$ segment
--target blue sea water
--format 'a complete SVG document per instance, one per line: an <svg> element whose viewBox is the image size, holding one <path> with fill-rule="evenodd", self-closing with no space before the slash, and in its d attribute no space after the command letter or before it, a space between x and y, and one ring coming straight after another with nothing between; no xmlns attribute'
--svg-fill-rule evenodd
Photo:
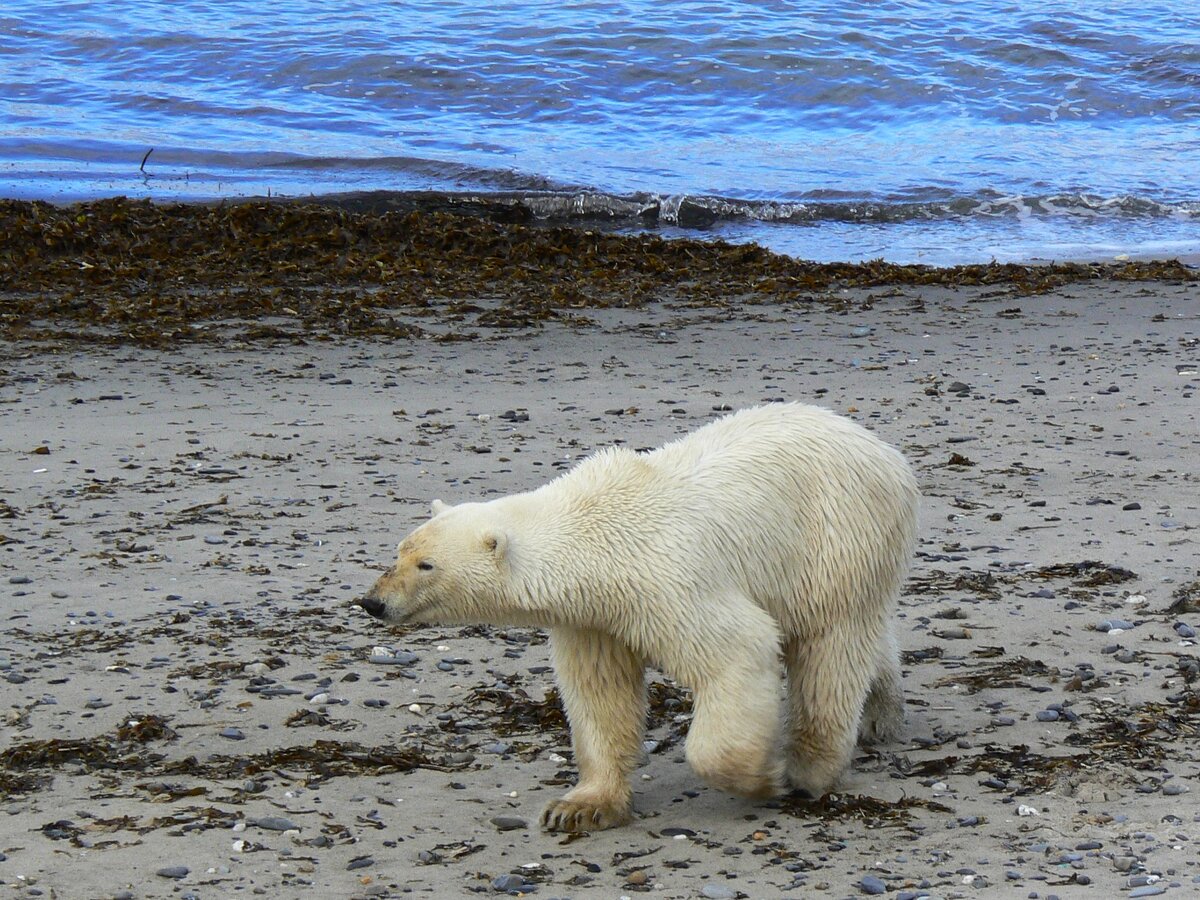
<svg viewBox="0 0 1200 900"><path fill-rule="evenodd" d="M0 8L0 196L64 201L121 194L158 200L317 195L360 190L499 192L525 197L547 218L611 221L618 226L755 241L798 256L824 260L885 259L943 264L970 261L1200 254L1200 6L1192 0L1150 0L1137 4L976 0L850 3L755 0L585 2L296 0L282 5L246 0L7 0Z"/></svg>

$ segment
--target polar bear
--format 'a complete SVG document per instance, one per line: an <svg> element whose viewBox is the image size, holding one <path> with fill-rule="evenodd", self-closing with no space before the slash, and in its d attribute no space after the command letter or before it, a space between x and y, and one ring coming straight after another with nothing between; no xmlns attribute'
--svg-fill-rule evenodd
<svg viewBox="0 0 1200 900"><path fill-rule="evenodd" d="M693 714L685 758L710 785L747 797L768 798L789 786L822 795L850 762L857 737L886 740L903 724L903 700L893 620L897 597L915 542L918 487L904 456L867 430L825 409L793 403L750 408L719 419L650 453L615 447L599 451L556 480L529 492L453 506L434 500L431 519L402 540L395 563L357 603L371 615L392 623L532 625L549 628L556 675L571 729L579 783L544 811L541 823L550 830L583 831L618 826L632 819L631 773L640 762L646 714L645 664L655 664L694 692ZM786 680L786 710L780 708L780 685Z"/></svg>

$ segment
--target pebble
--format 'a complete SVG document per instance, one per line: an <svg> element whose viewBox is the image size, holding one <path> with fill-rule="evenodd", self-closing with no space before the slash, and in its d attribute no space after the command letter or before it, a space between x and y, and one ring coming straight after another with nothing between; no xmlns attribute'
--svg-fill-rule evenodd
<svg viewBox="0 0 1200 900"><path fill-rule="evenodd" d="M1041 710L1036 713L1037 721L1048 722L1056 721L1061 717L1058 711L1051 709L1047 709L1045 710Z"/></svg>
<svg viewBox="0 0 1200 900"><path fill-rule="evenodd" d="M523 829L528 828L528 823L525 819L514 816L507 816L502 815L491 818L490 822L500 831L505 831Z"/></svg>
<svg viewBox="0 0 1200 900"><path fill-rule="evenodd" d="M270 816L250 820L250 823L267 830L280 831L299 830L300 826L291 820L284 817Z"/></svg>
<svg viewBox="0 0 1200 900"><path fill-rule="evenodd" d="M8 583L12 585L26 585L32 583L32 579L28 576L22 575L13 575L8 578Z"/></svg>
<svg viewBox="0 0 1200 900"><path fill-rule="evenodd" d="M528 883L525 878L519 875L510 873L494 878L491 883L492 889L499 892L512 893L525 893L530 892L530 888L536 889L536 886Z"/></svg>
<svg viewBox="0 0 1200 900"><path fill-rule="evenodd" d="M880 895L887 892L887 886L882 880L875 876L868 875L863 877L860 882L860 887L863 893L870 895Z"/></svg>
<svg viewBox="0 0 1200 900"><path fill-rule="evenodd" d="M349 870L354 870L371 866L375 863L374 858L368 855L356 857L350 860L346 867Z"/></svg>
<svg viewBox="0 0 1200 900"><path fill-rule="evenodd" d="M1166 887L1158 885L1146 885L1140 887L1134 888L1127 896L1131 898L1135 898L1157 896L1166 893Z"/></svg>
<svg viewBox="0 0 1200 900"><path fill-rule="evenodd" d="M186 877L189 873L188 867L184 866L167 866L157 870L156 875L166 878L175 879L181 879Z"/></svg>
<svg viewBox="0 0 1200 900"><path fill-rule="evenodd" d="M233 727L227 727L220 732L220 736L232 740L240 741L245 739L245 735L239 728Z"/></svg>
<svg viewBox="0 0 1200 900"><path fill-rule="evenodd" d="M387 648L377 647L372 649L369 662L382 665L396 665L407 666L416 663L419 659L418 655L409 651L401 650L392 651Z"/></svg>
<svg viewBox="0 0 1200 900"><path fill-rule="evenodd" d="M1179 622L1174 625L1174 630L1181 638L1192 638L1196 637L1196 633L1195 629L1183 622Z"/></svg>
<svg viewBox="0 0 1200 900"><path fill-rule="evenodd" d="M1096 627L1097 630L1107 632L1131 630L1135 627L1134 623L1121 619L1114 618L1102 620Z"/></svg>
<svg viewBox="0 0 1200 900"><path fill-rule="evenodd" d="M1186 785L1176 782L1170 782L1163 786L1162 791L1163 794L1169 796L1177 796L1187 792L1188 790Z"/></svg>
<svg viewBox="0 0 1200 900"><path fill-rule="evenodd" d="M712 900L733 900L738 895L736 891L723 885L715 884L705 884L700 892L700 896Z"/></svg>

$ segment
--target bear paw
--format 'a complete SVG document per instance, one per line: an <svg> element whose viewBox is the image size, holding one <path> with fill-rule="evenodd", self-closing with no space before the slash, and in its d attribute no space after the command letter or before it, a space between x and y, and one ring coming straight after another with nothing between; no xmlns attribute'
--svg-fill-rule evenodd
<svg viewBox="0 0 1200 900"><path fill-rule="evenodd" d="M542 813L541 824L546 830L554 832L571 832L575 833L608 829L626 824L632 819L632 811L629 803L617 804L603 804L587 799L570 799L569 795L559 800L551 802Z"/></svg>

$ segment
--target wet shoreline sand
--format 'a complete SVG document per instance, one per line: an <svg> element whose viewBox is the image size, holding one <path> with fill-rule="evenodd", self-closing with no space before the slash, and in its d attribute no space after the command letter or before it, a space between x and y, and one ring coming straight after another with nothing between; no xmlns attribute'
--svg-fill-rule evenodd
<svg viewBox="0 0 1200 900"><path fill-rule="evenodd" d="M537 897L857 896L878 889L945 897L995 892L1068 896L1084 885L1111 895L1196 884L1198 675L1200 616L1194 409L1200 359L1200 289L1186 268L1160 271L1167 279L1121 280L1119 268L1034 284L1030 277L853 282L846 269L819 289L786 281L806 271L766 257L699 257L707 285L665 279L601 240L593 267L572 264L566 249L518 277L536 244L455 219L459 270L419 270L426 305L387 306L388 327L324 315L366 292L374 257L343 250L315 263L311 246L254 285L213 252L211 281L172 282L207 265L177 243L172 264L139 269L138 253L160 245L107 239L19 267L4 259L4 362L0 364L0 587L7 597L0 674L6 725L0 751L0 876L18 894L69 897L272 896L457 896L537 885ZM780 399L816 402L864 423L910 455L924 491L922 539L900 613L909 724L905 741L863 751L834 799L754 804L707 790L681 761L688 695L655 674L647 761L635 777L636 822L626 829L570 840L537 831L540 807L574 777L543 636L529 629L384 629L349 605L436 496L455 501L533 487L605 443L653 446L730 409ZM266 297L272 289L314 299L304 314L216 306L202 328L161 297ZM595 306L529 305L555 277ZM121 321L119 310L152 308L157 293L162 317ZM35 320L22 310L49 297L55 313ZM631 285L645 287L635 307L615 301ZM12 303L21 276L30 303Z"/></svg>

